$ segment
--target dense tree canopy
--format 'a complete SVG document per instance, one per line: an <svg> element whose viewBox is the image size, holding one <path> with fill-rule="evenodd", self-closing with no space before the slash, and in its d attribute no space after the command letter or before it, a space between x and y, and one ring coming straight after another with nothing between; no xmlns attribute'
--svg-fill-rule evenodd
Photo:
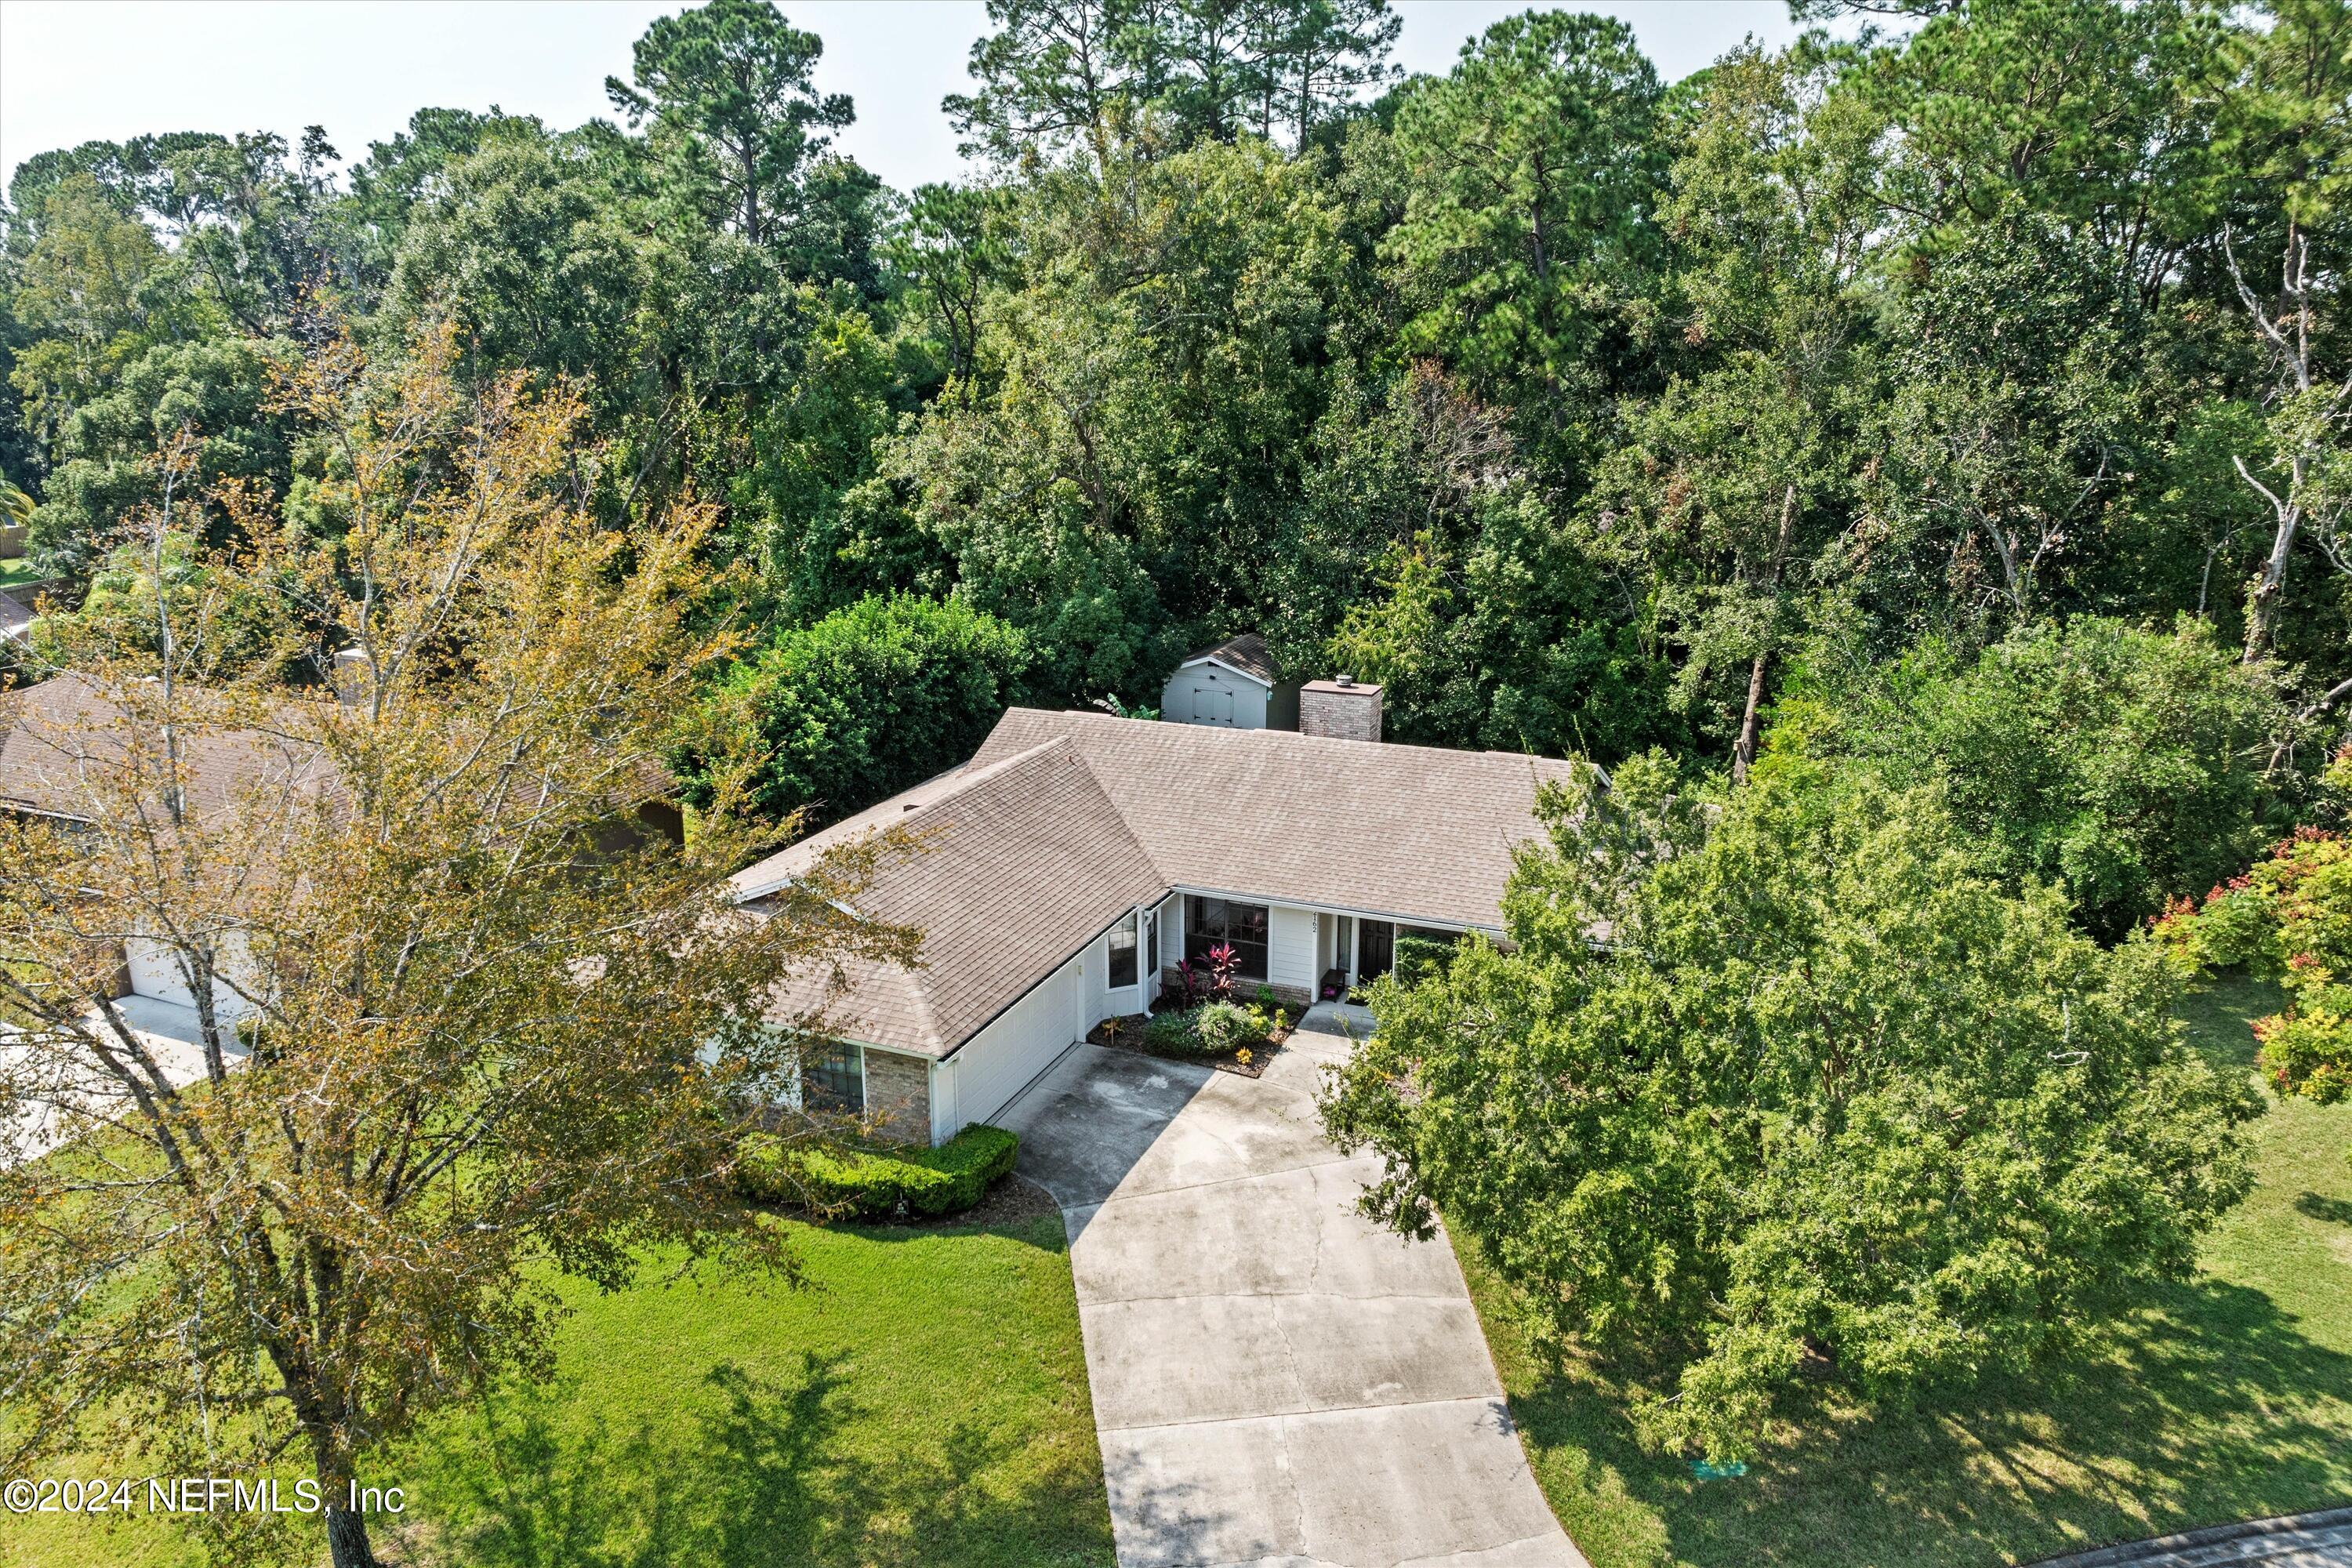
<svg viewBox="0 0 2352 1568"><path fill-rule="evenodd" d="M1696 1349L1663 1436L1735 1450L1801 1358L1887 1395L2039 1356L2168 1269L2231 1189L2231 1100L2176 1055L2140 924L2315 822L2352 703L2352 321L2347 319L2352 5L2346 0L1909 0L1666 83L1619 21L1551 11L1496 22L1444 72L1400 79L1387 0L991 0L967 91L940 106L973 156L961 182L894 193L833 143L856 106L814 85L824 41L767 0L716 0L653 23L589 124L431 106L338 174L335 148L216 125L43 152L11 172L0 220L0 469L51 603L16 671L37 679L74 647L135 659L174 605L222 611L205 679L302 682L271 594L215 603L265 535L331 547L351 530L352 458L289 394L289 369L346 334L388 385L431 343L453 407L528 394L578 412L573 455L533 480L615 540L696 516L694 627L740 630L740 656L702 674L663 744L690 773L722 748L760 751L753 803L769 816L845 815L960 759L1001 703L1151 705L1183 652L1255 628L1289 675L1378 679L1393 740L1623 762L1659 747L1677 755L1683 856L1585 889L1559 857L1529 864L1513 910L1517 954L1480 949L1385 998L1382 1052L1339 1101L1342 1127L1397 1158L1396 1216L1433 1199L1586 1331L1647 1325ZM1412 1103L1398 1077L1481 1086ZM126 530L163 508L170 536L131 550ZM1610 817L1555 823L1565 854ZM1591 921L1648 940L1587 946Z"/></svg>
<svg viewBox="0 0 2352 1568"><path fill-rule="evenodd" d="M1729 800L1695 796L1673 771L1643 757L1549 801L1552 844L1524 858L1507 905L1514 952L1478 942L1433 975L1372 988L1381 1029L1341 1073L1328 1116L1338 1135L1382 1154L1389 1171L1367 1203L1402 1229L1424 1229L1437 1206L1565 1327L1658 1354L1669 1373L1637 1415L1651 1437L1726 1458L1747 1453L1811 1363L1880 1403L2035 1363L2157 1281L2187 1273L2198 1234L2244 1190L2249 1170L2233 1125L2253 1113L2248 1093L2179 1043L2161 952L2144 939L2107 952L2074 930L2053 891L2011 896L1974 868L1966 836L1930 796L1798 759L1772 758Z"/></svg>

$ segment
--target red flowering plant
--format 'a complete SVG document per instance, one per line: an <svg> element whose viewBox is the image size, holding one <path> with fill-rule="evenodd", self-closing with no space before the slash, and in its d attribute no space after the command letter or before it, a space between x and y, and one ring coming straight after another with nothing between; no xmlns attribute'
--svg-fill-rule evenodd
<svg viewBox="0 0 2352 1568"><path fill-rule="evenodd" d="M2156 931L2186 963L2200 970L2242 964L2253 973L2278 978L2290 995L2283 1012L2254 1023L2261 1066L2279 1092L2331 1103L2352 1094L2352 843L2339 834L2306 827L2276 846L2269 858L2210 892L2200 906L2179 900L2153 921Z"/></svg>
<svg viewBox="0 0 2352 1568"><path fill-rule="evenodd" d="M1219 1000L1229 1000L1234 996L1238 971L1238 955L1231 944L1221 942L1210 948L1206 954L1210 973L1212 993Z"/></svg>

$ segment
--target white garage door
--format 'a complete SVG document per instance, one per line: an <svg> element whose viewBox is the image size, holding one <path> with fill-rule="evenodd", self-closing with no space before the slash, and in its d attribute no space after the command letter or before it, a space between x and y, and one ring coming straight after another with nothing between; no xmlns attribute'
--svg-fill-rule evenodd
<svg viewBox="0 0 2352 1568"><path fill-rule="evenodd" d="M193 1008L195 997L185 979L181 958L173 949L149 940L131 937L123 945L131 994ZM253 1010L252 1005L227 984L216 978L214 986L214 1005L218 1016L232 1019L241 1018ZM223 944L222 962L241 963L246 949L234 936Z"/></svg>
<svg viewBox="0 0 2352 1568"><path fill-rule="evenodd" d="M957 1053L958 1106L966 1121L992 1121L1006 1104L1075 1042L1081 1017L1082 972L1080 960L1074 960L976 1036Z"/></svg>
<svg viewBox="0 0 2352 1568"><path fill-rule="evenodd" d="M192 1007L195 1005L194 995L184 978L179 959L173 950L144 939L129 939L124 944L131 991L136 994Z"/></svg>

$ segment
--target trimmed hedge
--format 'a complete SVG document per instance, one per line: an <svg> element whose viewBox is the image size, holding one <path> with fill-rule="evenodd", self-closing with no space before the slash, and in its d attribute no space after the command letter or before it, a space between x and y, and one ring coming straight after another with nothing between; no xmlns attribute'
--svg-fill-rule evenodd
<svg viewBox="0 0 2352 1568"><path fill-rule="evenodd" d="M972 1208L993 1182L1012 1170L1020 1145L1016 1134L977 1122L966 1127L942 1146L858 1150L785 1149L772 1134L758 1134L744 1140L738 1166L737 1186L747 1197L865 1219L886 1219L950 1215Z"/></svg>

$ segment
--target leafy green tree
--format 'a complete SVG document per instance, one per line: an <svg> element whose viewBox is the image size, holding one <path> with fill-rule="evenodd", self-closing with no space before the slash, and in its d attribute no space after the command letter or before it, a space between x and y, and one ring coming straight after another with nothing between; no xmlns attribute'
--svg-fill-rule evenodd
<svg viewBox="0 0 2352 1568"><path fill-rule="evenodd" d="M575 379L593 396L603 423L614 419L622 402L638 396L639 311L656 258L627 226L610 183L596 169L541 138L510 133L437 171L433 195L413 210L373 324L376 337L389 347L407 342L424 324L444 318L457 326L476 375L525 368L544 377Z"/></svg>
<svg viewBox="0 0 2352 1568"><path fill-rule="evenodd" d="M1274 582L1297 501L1307 437L1321 409L1333 306L1349 292L1352 258L1339 241L1337 207L1309 166L1254 142L1212 143L1150 160L1122 158L1108 188L1075 170L1045 180L1021 201L1009 243L1021 258L1018 275L989 300L970 398L938 401L884 456L883 473L907 488L915 517L953 565L964 597L1031 633L1039 663L1034 689L1043 700L1081 703L1108 691L1149 701L1192 634L1277 608Z"/></svg>
<svg viewBox="0 0 2352 1568"><path fill-rule="evenodd" d="M1581 515L1592 555L1633 584L1642 610L1637 630L1655 655L1680 648L1675 705L1704 732L1729 735L1736 775L1753 763L1769 670L1846 571L1840 546L1859 459L1853 428L1874 390L1864 306L1855 297L1868 230L1881 218L1855 181L1859 132L1827 90L1828 61L1801 53L1769 58L1751 47L1717 61L1675 122L1675 154L1660 215L1675 270L1664 310L1684 321L1665 388L1620 405L1621 443L1601 464Z"/></svg>
<svg viewBox="0 0 2352 1568"><path fill-rule="evenodd" d="M78 405L55 446L58 459L28 531L28 549L46 571L79 576L106 552L120 524L137 507L157 499L163 474L154 454L177 441L187 444L189 500L181 525L200 547L229 542L227 514L207 500L224 481L248 481L283 493L289 485L292 437L287 418L268 406L270 367L290 362L292 344L223 337L152 348L123 371L109 389Z"/></svg>
<svg viewBox="0 0 2352 1568"><path fill-rule="evenodd" d="M698 195L713 225L723 222L754 246L806 242L805 228L817 219L806 184L830 140L824 132L851 124L855 110L847 95L817 93L811 76L824 47L817 35L793 28L769 0L712 0L712 4L655 21L635 46L634 87L608 77L606 92L634 123L649 122L675 188Z"/></svg>
<svg viewBox="0 0 2352 1568"><path fill-rule="evenodd" d="M1387 58L1402 25L1385 0L989 0L992 31L973 45L969 68L981 90L945 99L943 109L963 137L966 154L987 154L1006 167L1084 148L1098 174L1109 173L1115 152L1132 145L1150 121L1152 135L1175 149L1248 132L1297 145L1346 112L1363 90L1391 79Z"/></svg>
<svg viewBox="0 0 2352 1568"><path fill-rule="evenodd" d="M945 98L941 109L964 140L961 147L967 156L988 155L1011 167L1032 149L1050 156L1080 145L1089 150L1098 169L1108 170L1114 142L1123 132L1129 110L1128 89L1132 67L1118 38L1134 8L1123 0L988 0L988 16L994 30L973 43L968 68L981 90Z"/></svg>
<svg viewBox="0 0 2352 1568"><path fill-rule="evenodd" d="M1304 505L1275 594L1286 610L1270 633L1294 666L1314 662L1384 685L1385 732L1412 742L1556 754L1588 751L1618 757L1672 733L1655 670L1610 606L1602 569L1534 485L1501 411L1483 405L1425 363L1391 386L1384 405L1370 407L1355 390L1342 394L1316 434L1321 460L1307 478Z"/></svg>
<svg viewBox="0 0 2352 1568"><path fill-rule="evenodd" d="M1744 790L1704 798L1660 761L1628 762L1606 789L1591 772L1545 799L1550 842L1524 853L1505 905L1511 951L1479 941L1415 984L1377 983L1381 1030L1339 1073L1323 1102L1326 1124L1345 1147L1370 1147L1387 1167L1364 1201L1376 1218L1424 1236L1440 1210L1554 1326L1658 1369L1631 1412L1646 1440L1724 1460L1751 1453L1776 1414L1802 1417L1811 1372L1889 1407L2058 1355L2195 1265L2197 1239L2251 1184L2242 1122L2258 1110L2248 1093L2179 1043L2169 967L2151 942L2105 951L2073 929L2054 891L2006 892L1975 868L1964 835L1927 794L1768 753Z"/></svg>
<svg viewBox="0 0 2352 1568"><path fill-rule="evenodd" d="M751 805L774 820L804 811L809 827L839 818L967 761L1006 705L1020 700L1030 651L1020 632L956 599L940 602L903 595L864 599L804 627L781 631L730 671L711 696L704 722L715 733L763 759L748 784Z"/></svg>
<svg viewBox="0 0 2352 1568"><path fill-rule="evenodd" d="M989 287L1003 280L1011 270L1006 233L1012 194L1003 187L929 184L918 187L909 200L905 221L895 235L891 261L894 271L925 300L945 350L947 374L962 395L971 395L985 297Z"/></svg>
<svg viewBox="0 0 2352 1568"><path fill-rule="evenodd" d="M1933 253L1975 226L2037 211L2100 256L2104 268L2151 306L2181 268L2212 245L2210 181L2216 172L2213 83L2225 28L2218 12L2177 0L1972 0L1967 5L1913 7L1927 15L1917 28L1871 51L1842 80L1840 91L1895 133L1873 163L1873 183L1901 243Z"/></svg>
<svg viewBox="0 0 2352 1568"><path fill-rule="evenodd" d="M1988 869L2013 889L2037 881L2059 888L2084 927L2113 942L2178 898L2197 894L2232 875L2261 849L2294 803L2294 779L2273 773L2273 759L2297 722L2269 666L2245 667L2221 647L2209 626L2185 617L2169 634L2101 617L2079 616L2061 626L2042 624L2016 631L1963 668L1940 663L1932 652L1916 653L1844 703L1824 744L1868 757L1896 781L1934 787ZM1818 721L1805 703L1788 714L1791 743Z"/></svg>
<svg viewBox="0 0 2352 1568"><path fill-rule="evenodd" d="M1654 122L1661 94L1656 74L1622 22L1561 11L1507 17L1469 46L1449 76L1418 82L1396 113L1395 135L1412 180L1404 218L1386 242L1417 310L1402 338L1408 351L1439 356L1521 410L1524 419L1552 444L1574 447L1610 389L1610 349L1634 312L1641 272L1656 259L1654 204L1665 170Z"/></svg>
<svg viewBox="0 0 2352 1568"><path fill-rule="evenodd" d="M184 270L138 217L88 174L74 174L40 194L29 220L12 226L12 238L29 232L31 242L11 268L9 311L30 340L16 351L10 376L29 426L44 442L54 440L78 405L105 390L121 372L155 345L205 333L205 313L186 294Z"/></svg>
<svg viewBox="0 0 2352 1568"><path fill-rule="evenodd" d="M2141 467L2155 457L2141 436L2153 422L2137 374L2149 354L2147 323L2132 291L2084 246L2038 217L1975 227L1933 269L1927 283L1905 291L1894 330L1893 389L1873 432L1884 455L1867 504L1895 561L1944 563L1952 629L1964 637L1987 625L2017 624L2049 612L2074 575L2113 548L2104 535L2126 510Z"/></svg>
<svg viewBox="0 0 2352 1568"><path fill-rule="evenodd" d="M413 113L405 129L383 142L371 142L367 157L352 166L348 204L354 226L366 232L373 241L361 265L371 284L381 283L415 211L445 190L451 169L491 142L511 139L527 142L545 142L549 134L537 117L426 107Z"/></svg>
<svg viewBox="0 0 2352 1568"><path fill-rule="evenodd" d="M2273 204L2275 268L2263 268L2223 232L2227 272L2271 374L2262 391L2267 450L2235 455L2234 467L2271 511L2271 542L2248 588L2245 658L2251 662L2268 654L2275 638L2289 568L2305 534L2338 571L2352 571L2352 356L2344 347L2340 271L2352 247L2352 169L2345 151L2352 134L2352 5L2341 0L2280 0L2273 26L2232 38L2241 68L2225 101L2221 142Z"/></svg>
<svg viewBox="0 0 2352 1568"><path fill-rule="evenodd" d="M736 466L728 488L735 536L750 552L775 615L795 624L816 618L864 597L931 585L946 574L940 551L910 517L897 489L876 473L877 449L893 426L901 364L872 318L840 289L828 293L803 283L779 293L795 313L767 353L769 384L742 408L742 437L721 448Z"/></svg>

